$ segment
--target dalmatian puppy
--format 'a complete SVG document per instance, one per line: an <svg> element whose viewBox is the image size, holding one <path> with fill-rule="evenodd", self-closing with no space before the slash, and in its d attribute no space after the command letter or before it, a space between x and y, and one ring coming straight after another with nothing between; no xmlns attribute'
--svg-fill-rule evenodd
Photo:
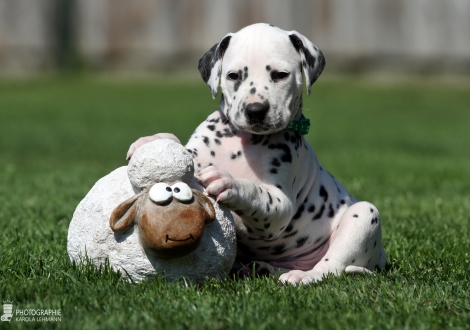
<svg viewBox="0 0 470 330"><path fill-rule="evenodd" d="M260 274L281 272L280 281L293 284L304 284L320 280L327 274L339 274L343 272L362 273L385 267L386 255L381 242L381 225L379 213L373 204L356 200L319 162L313 149L303 137L309 126L302 113L303 78L305 80L308 94L324 68L325 60L321 51L305 37L296 31L285 31L271 25L261 23L249 26L236 33L229 33L210 49L199 61L199 72L216 98L219 83L222 91L219 109L210 115L195 131L185 148L192 154L198 178L208 193L231 209L236 221L238 249L238 258L247 266L238 270L241 275L251 274L252 270ZM128 157L143 143L162 137L178 139L166 133L137 140L130 148Z"/></svg>

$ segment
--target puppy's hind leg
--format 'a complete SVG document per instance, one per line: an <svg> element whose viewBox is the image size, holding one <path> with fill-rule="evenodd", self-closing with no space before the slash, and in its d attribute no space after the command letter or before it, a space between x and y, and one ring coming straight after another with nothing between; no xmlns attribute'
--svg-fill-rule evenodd
<svg viewBox="0 0 470 330"><path fill-rule="evenodd" d="M321 280L326 275L330 273L338 275L345 271L349 273L369 273L376 268L385 268L386 258L384 249L381 243L381 226L379 213L373 204L366 202L359 202L349 207L340 220L338 225L330 239L330 245L326 254L315 266L312 270L304 272L302 271L292 271L281 276L280 280L284 282L294 283L307 283Z"/></svg>

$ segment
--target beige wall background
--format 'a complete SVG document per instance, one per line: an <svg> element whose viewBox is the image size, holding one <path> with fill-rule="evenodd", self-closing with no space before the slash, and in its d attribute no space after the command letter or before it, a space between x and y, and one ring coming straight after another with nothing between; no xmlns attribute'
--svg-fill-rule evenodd
<svg viewBox="0 0 470 330"><path fill-rule="evenodd" d="M0 0L0 74L23 74L34 73L60 68L84 67L89 69L127 71L159 71L196 69L197 59L208 49L228 32L234 32L249 24L257 22L267 22L288 30L296 30L308 37L325 52L329 70L350 71L373 70L400 70L404 72L457 73L470 74L470 0L236 0Z"/></svg>

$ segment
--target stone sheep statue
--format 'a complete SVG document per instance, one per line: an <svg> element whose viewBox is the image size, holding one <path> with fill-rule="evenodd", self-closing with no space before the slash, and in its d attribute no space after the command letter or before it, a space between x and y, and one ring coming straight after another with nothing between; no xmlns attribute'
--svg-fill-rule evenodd
<svg viewBox="0 0 470 330"><path fill-rule="evenodd" d="M137 150L127 166L120 167L98 181L77 207L69 227L67 248L70 259L78 263L84 262L86 256L98 266L108 260L112 268L120 272L122 276L137 281L150 278L158 274L170 280L188 279L194 283L202 283L207 278L224 278L230 271L235 259L236 251L236 240L234 220L229 210L213 201L203 193L203 189L194 178L194 168L192 157L181 144L169 139L159 139L143 146Z"/></svg>

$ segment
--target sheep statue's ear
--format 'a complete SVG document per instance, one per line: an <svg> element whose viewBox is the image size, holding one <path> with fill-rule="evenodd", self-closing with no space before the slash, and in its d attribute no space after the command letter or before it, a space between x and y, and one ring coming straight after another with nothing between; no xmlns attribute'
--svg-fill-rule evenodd
<svg viewBox="0 0 470 330"><path fill-rule="evenodd" d="M192 191L195 198L198 203L202 206L203 210L203 215L206 223L209 223L214 221L216 217L215 209L214 208L212 203L204 194L194 189Z"/></svg>
<svg viewBox="0 0 470 330"><path fill-rule="evenodd" d="M142 196L142 192L132 197L118 205L114 210L111 215L110 220L110 226L113 231L120 233L124 232L132 226L134 225L136 213L137 213L138 205L137 200Z"/></svg>

